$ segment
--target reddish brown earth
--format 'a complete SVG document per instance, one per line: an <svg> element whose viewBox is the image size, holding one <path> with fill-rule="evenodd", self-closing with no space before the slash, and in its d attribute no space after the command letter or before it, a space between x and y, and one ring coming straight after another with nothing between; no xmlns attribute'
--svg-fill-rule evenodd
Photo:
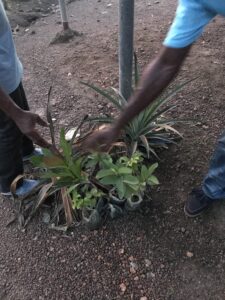
<svg viewBox="0 0 225 300"><path fill-rule="evenodd" d="M182 118L194 118L198 120L197 126L183 125L178 128L185 136L180 145L160 155L163 160L157 174L162 185L153 194L153 201L149 212L131 214L117 221L110 222L101 230L92 233L82 226L67 235L49 230L41 221L39 216L30 224L25 232L20 231L15 224L5 227L13 215L13 204L7 201L1 202L0 217L0 299L24 300L37 299L71 299L75 300L86 299L183 300L225 300L225 207L223 202L216 205L209 212L194 220L185 217L183 211L184 202L188 193L194 186L199 185L208 167L208 163L217 137L225 126L224 116L225 108L224 101L225 55L224 20L219 18L206 29L203 36L194 47L177 80L177 82L200 76L171 101L178 105L172 116ZM117 15L117 1L78 0L69 4L69 14L71 27L84 34L69 43L49 46L50 42L61 28L58 13L41 18L26 31L21 27L15 38L18 51L25 68L24 83L32 110L44 115L49 86L53 85L52 104L57 128L77 123L85 113L94 114L106 109L104 101L79 84L80 80L90 81L107 87L118 84L117 33L118 28ZM135 46L142 67L159 51L161 43L174 14L176 1L159 1L136 0L136 13Z"/></svg>

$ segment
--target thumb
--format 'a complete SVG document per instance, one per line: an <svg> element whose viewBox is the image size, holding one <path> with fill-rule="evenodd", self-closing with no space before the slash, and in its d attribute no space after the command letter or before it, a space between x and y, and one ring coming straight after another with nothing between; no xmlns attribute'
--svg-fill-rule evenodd
<svg viewBox="0 0 225 300"><path fill-rule="evenodd" d="M48 127L48 123L45 121L39 116L37 116L37 118L36 122L40 125L44 127Z"/></svg>

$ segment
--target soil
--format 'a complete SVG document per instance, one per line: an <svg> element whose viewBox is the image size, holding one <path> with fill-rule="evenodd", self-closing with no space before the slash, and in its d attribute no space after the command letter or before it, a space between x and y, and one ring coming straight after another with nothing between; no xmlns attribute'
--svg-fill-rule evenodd
<svg viewBox="0 0 225 300"><path fill-rule="evenodd" d="M175 97L171 102L177 105L176 110L172 113L173 117L197 119L197 125L183 125L178 128L184 135L184 139L177 147L173 147L161 155L162 162L157 174L161 184L159 188L153 192L151 209L143 213L130 214L123 218L109 223L102 230L91 232L81 226L67 234L53 231L47 228L38 215L23 233L15 224L6 226L14 213L13 203L2 200L0 212L0 299L26 300L31 299L87 299L182 300L225 300L225 245L225 208L223 202L217 203L205 214L195 219L186 218L183 212L184 201L192 188L200 184L207 170L210 157L217 138L224 128L224 100L225 56L224 19L218 18L207 27L202 37L193 48L189 57L182 69L177 82L197 77L194 81ZM118 85L118 75L117 38L118 34L117 1L89 0L78 0L69 4L69 16L71 28L83 34L64 44L48 45L61 29L59 13L56 12L38 20L28 28L19 30L15 35L18 53L24 65L24 83L32 110L45 116L48 88L53 85L52 104L56 127L76 125L85 113L96 114L108 109L107 104L99 97L80 84L80 80L89 81L106 87ZM175 12L176 0L160 1L136 0L136 9L135 48L142 67L148 63L157 53ZM33 6L33 1L20 3L21 7ZM48 138L50 133L42 131Z"/></svg>

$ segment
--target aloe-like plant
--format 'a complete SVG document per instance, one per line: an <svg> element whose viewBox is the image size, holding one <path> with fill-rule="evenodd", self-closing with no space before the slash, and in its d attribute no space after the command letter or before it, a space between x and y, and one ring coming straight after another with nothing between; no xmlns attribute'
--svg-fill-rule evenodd
<svg viewBox="0 0 225 300"><path fill-rule="evenodd" d="M184 120L169 119L165 117L165 114L176 107L175 105L167 105L168 101L193 80L193 79L181 84L163 96L159 97L133 120L125 127L123 138L127 144L131 154L138 150L143 151L143 147L148 158L152 154L156 156L155 148L167 148L167 144L175 143L175 137L182 137L180 133L172 126L179 122L184 122ZM92 84L85 82L80 82L84 85L90 88L102 96L105 100L109 102L121 113L127 104L127 100L123 97L117 89L113 88L108 91L102 89ZM93 117L89 118L89 121L100 124L110 124L115 121L111 113L109 115ZM137 87L139 80L138 62L135 54L134 59L134 78L135 88Z"/></svg>

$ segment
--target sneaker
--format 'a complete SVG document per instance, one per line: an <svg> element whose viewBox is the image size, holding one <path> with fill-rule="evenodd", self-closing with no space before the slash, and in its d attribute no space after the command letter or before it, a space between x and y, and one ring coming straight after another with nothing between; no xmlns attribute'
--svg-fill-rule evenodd
<svg viewBox="0 0 225 300"><path fill-rule="evenodd" d="M25 179L24 178L23 183L18 189L17 188L15 194L19 197L24 197L26 196L34 190L40 183L40 181L38 180ZM10 192L5 192L7 193L2 192L1 195L9 197L10 196L12 196L12 193Z"/></svg>
<svg viewBox="0 0 225 300"><path fill-rule="evenodd" d="M29 161L32 156L43 156L43 150L41 148L35 147L35 148L31 154L24 156L23 157L23 162L25 162Z"/></svg>
<svg viewBox="0 0 225 300"><path fill-rule="evenodd" d="M189 217L195 217L199 215L204 211L210 207L213 202L213 200L205 195L201 188L197 188L199 189L193 189L188 198L185 204L184 209L184 213Z"/></svg>

